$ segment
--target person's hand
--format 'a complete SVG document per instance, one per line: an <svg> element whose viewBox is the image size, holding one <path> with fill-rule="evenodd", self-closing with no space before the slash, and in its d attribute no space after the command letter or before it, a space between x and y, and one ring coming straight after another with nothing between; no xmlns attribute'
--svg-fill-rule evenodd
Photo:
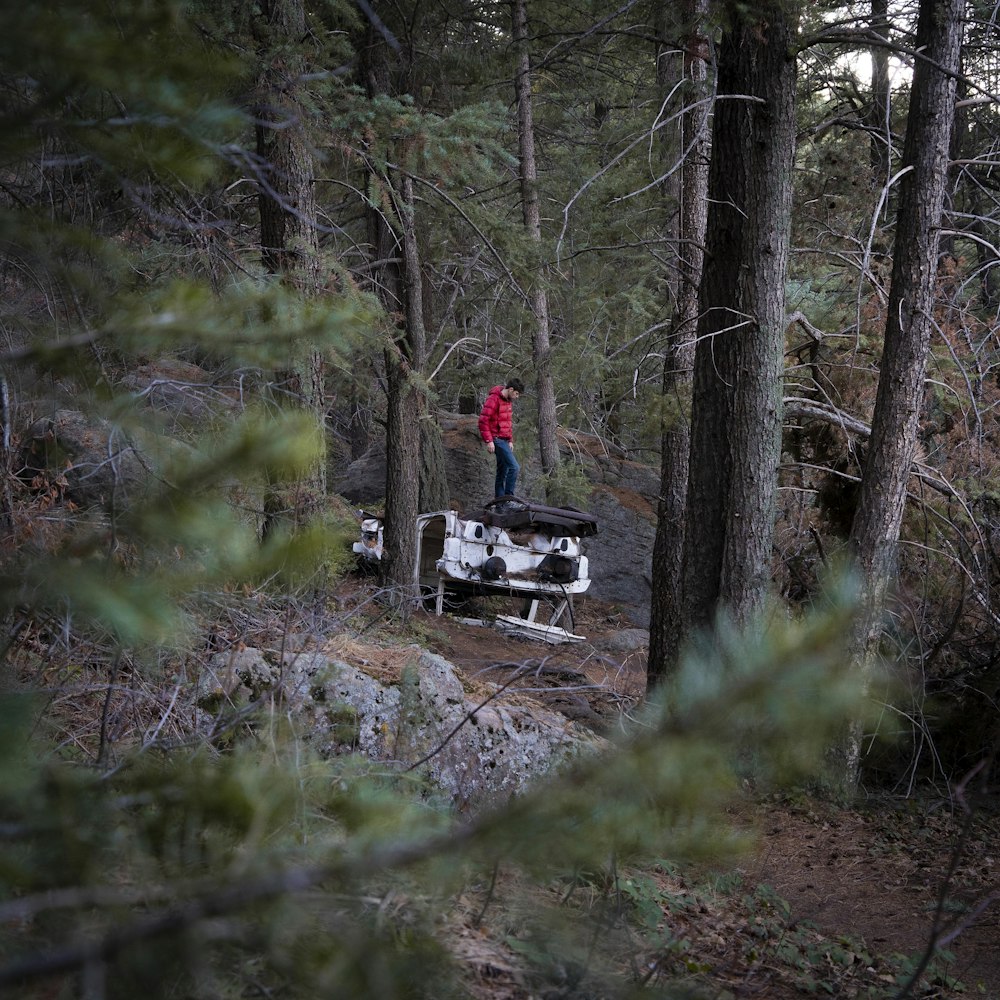
<svg viewBox="0 0 1000 1000"><path fill-rule="evenodd" d="M495 451L495 446L493 441L487 442L487 449L492 455Z"/></svg>

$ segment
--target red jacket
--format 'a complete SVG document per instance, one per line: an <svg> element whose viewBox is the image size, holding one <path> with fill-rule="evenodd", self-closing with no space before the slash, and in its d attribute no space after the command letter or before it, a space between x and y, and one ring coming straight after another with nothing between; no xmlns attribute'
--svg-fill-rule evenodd
<svg viewBox="0 0 1000 1000"><path fill-rule="evenodd" d="M504 386L498 385L491 389L483 406L480 414L478 423L479 431L484 442L488 444L495 438L507 438L513 443L513 433L512 402L502 397Z"/></svg>

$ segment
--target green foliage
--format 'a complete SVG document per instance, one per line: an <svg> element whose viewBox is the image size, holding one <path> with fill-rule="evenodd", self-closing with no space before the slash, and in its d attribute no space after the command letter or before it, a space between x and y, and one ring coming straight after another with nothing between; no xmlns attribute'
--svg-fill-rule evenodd
<svg viewBox="0 0 1000 1000"><path fill-rule="evenodd" d="M133 368L166 355L212 364L222 387L276 388L270 372L317 349L353 383L368 360L377 311L347 264L365 238L358 213L335 201L346 190L364 210L387 192L357 190L359 168L406 169L417 177L431 316L472 343L470 368L528 356L523 288L544 279L558 304L554 354L565 417L634 444L645 437L631 422L659 381L656 335L669 308L665 263L651 255L668 212L647 153L653 88L645 39L589 30L591 13L548 4L536 8L544 32L579 30L579 42L540 76L538 125L549 151L541 181L546 228L540 253L514 224L511 131L495 84L509 85L505 27L438 8L411 27L474 39L475 53L450 46L439 66L418 66L409 95L372 101L337 76L361 17L352 5L315 4L309 13L308 129L329 170L321 180L324 294L310 298L264 275L250 221L255 206L251 119L232 97L247 94L270 38L246 5L64 2L4 7L0 20L5 110L0 129L6 169L0 217L7 317L3 364L18 403L27 384L106 420L141 453L146 478L127 501L81 511L63 495L59 468L14 484L20 504L0 552L0 610L6 655L24 627L40 629L49 652L64 635L89 670L132 658L131 690L141 690L149 664L185 643L204 604L273 580L300 593L338 572L346 550L339 507L288 490L297 518L259 538L265 493L310 469L321 450L315 421L273 403L211 410L170 427L126 387ZM845 718L860 718L859 692L841 667L852 604L841 594L827 610L747 638L723 627L714 648L692 652L670 687L606 753L586 756L495 812L457 817L423 778L362 759L318 760L278 722L285 705L238 714L240 739L215 731L213 745L194 750L152 738L104 775L65 761L84 755L71 737L56 746L35 699L4 694L0 719L0 983L26 997L52 990L110 996L445 997L464 993L446 918L501 863L523 879L508 943L529 962L539 986L622 997L639 991L637 974L620 975L626 933L643 933L682 985L709 969L686 935L663 925L690 905L651 876L618 868L655 859L718 861L746 843L725 818L752 761L755 782L812 781ZM771 948L802 970L801 984L832 992L839 980L816 969L852 967L861 950L790 937L787 906L770 892L746 892L740 899L754 927L746 955L756 962ZM841 142L803 157L805 196L824 195L838 227L834 258L864 235ZM832 323L851 318L837 263L796 275L797 300ZM553 487L572 504L583 489L578 470L568 466ZM463 357L445 334L433 344L434 362ZM351 712L332 704L346 743L358 727ZM434 388L463 383L470 371L441 371ZM51 514L52 528L19 516L32 505ZM601 121L592 96L608 97Z"/></svg>
<svg viewBox="0 0 1000 1000"><path fill-rule="evenodd" d="M115 312L108 318L107 333L123 349L140 355L196 346L210 359L225 359L227 367L275 367L288 360L289 355L311 347L328 351L334 360L344 353L372 317L362 300L336 297L317 299L303 296L275 282L247 281L228 285L216 294L203 283L188 281L168 281L151 292L115 297Z"/></svg>
<svg viewBox="0 0 1000 1000"><path fill-rule="evenodd" d="M578 509L586 509L592 488L581 465L564 460L555 471L548 476L540 477L538 488L551 504L558 506L574 507Z"/></svg>
<svg viewBox="0 0 1000 1000"><path fill-rule="evenodd" d="M234 134L242 117L227 101L210 96L219 92L219 83L237 66L232 56L216 50L209 59L194 27L181 16L181 3L148 4L130 0L98 6L73 0L43 5L5 6L0 18L0 62L20 105L5 118L3 140L8 149L11 141L22 148L50 134L69 143L88 166L119 178L147 172L192 184L202 184L214 171L212 146Z"/></svg>
<svg viewBox="0 0 1000 1000"><path fill-rule="evenodd" d="M202 437L195 448L185 450L179 457L167 456L159 471L159 485L114 519L115 545L112 559L108 559L108 523L80 521L54 552L33 552L23 561L15 557L7 562L7 575L0 589L0 608L22 607L79 617L78 626L93 622L125 646L177 643L184 628L183 603L190 594L206 587L226 588L280 571L295 579L308 579L320 565L335 573L347 565L347 536L354 533L345 515L314 520L301 531L272 532L264 546L259 545L257 524L229 502L226 495L236 477L292 477L309 465L316 453L315 428L302 413L271 415L249 413L216 437Z"/></svg>
<svg viewBox="0 0 1000 1000"><path fill-rule="evenodd" d="M496 174L499 168L513 166L516 162L500 140L506 127L504 108L496 102L463 105L444 116L418 108L410 94L395 98L382 93L370 99L356 89L344 91L333 106L335 116L329 124L354 142L364 142L366 151L380 170L385 170L389 164L400 165L417 176L448 187L469 182L481 183Z"/></svg>
<svg viewBox="0 0 1000 1000"><path fill-rule="evenodd" d="M716 861L740 849L745 839L725 822L725 808L738 793L739 754L750 741L773 780L790 780L813 768L828 737L857 706L859 693L839 669L843 631L851 606L844 601L756 642L732 635L716 660L690 657L671 692L610 749L582 756L561 773L504 806L472 818L458 818L415 777L359 758L315 759L275 718L258 721L258 740L243 740L222 756L205 751L141 752L103 779L61 762L43 746L4 755L5 782L0 792L0 918L22 928L3 949L0 983L28 988L66 942L82 935L59 974L66 981L95 961L104 964L111 995L208 996L214 988L265 988L293 996L461 996L457 968L440 920L455 898L497 863L529 874L523 903L503 902L533 912L509 940L543 982L604 983L609 996L627 996L632 988L607 965L627 925L685 956L677 938L659 933L664 915L687 910L662 884L637 872L609 876L606 869L662 857ZM626 922L594 952L592 917L569 898L616 900ZM31 718L23 701L4 706L1 738L9 749L26 748ZM538 905L540 888L563 879L574 872L561 906ZM784 912L776 900L760 897L760 913ZM699 961L683 957L685 977L698 970ZM207 978L188 978L191 969L208 970Z"/></svg>
<svg viewBox="0 0 1000 1000"><path fill-rule="evenodd" d="M201 190L226 170L232 141L248 124L224 93L241 69L229 55L209 48L181 5L126 2L103 7L66 2L39 8L4 8L0 36L10 103L0 140L12 165L10 192L0 209L9 290L18 306L16 336L5 373L14 391L40 381L63 404L81 412L89 433L103 420L111 436L132 446L113 458L132 469L113 473L118 487L102 509L82 511L65 497L55 530L13 536L3 555L0 618L15 608L42 618L50 614L126 647L181 645L189 623L188 598L206 588L231 589L278 573L293 587L315 580L319 569L328 581L346 565L347 527L343 513L316 502L294 531L274 530L259 544L261 497L272 482L302 478L325 452L314 418L278 407L237 406L225 388L191 420L180 416L170 425L127 387L131 368L164 358L195 357L256 389L266 373L313 349L341 366L372 319L366 298L348 287L343 295L308 296L261 275L259 267L242 267L240 277L210 283L172 256L159 261L145 236L161 225L182 241L191 234L180 221L157 216L152 206ZM62 499L63 467L74 459L45 445L51 495L36 503ZM134 205L115 228L104 221L104 211L77 213L75 199L108 208L124 196ZM48 158L55 166L34 179L32 163ZM124 223L132 215L141 217L137 234Z"/></svg>

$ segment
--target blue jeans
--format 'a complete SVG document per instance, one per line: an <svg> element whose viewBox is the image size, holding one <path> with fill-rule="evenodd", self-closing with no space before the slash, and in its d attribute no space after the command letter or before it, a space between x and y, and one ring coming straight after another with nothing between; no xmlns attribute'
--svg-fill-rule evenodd
<svg viewBox="0 0 1000 1000"><path fill-rule="evenodd" d="M494 438L495 454L497 467L495 485L495 496L515 495L515 489L520 467L515 457L509 441L501 439Z"/></svg>

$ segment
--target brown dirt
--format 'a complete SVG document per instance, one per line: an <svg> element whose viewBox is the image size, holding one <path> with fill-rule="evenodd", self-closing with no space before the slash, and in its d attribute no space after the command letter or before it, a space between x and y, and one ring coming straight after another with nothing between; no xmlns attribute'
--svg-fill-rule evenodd
<svg viewBox="0 0 1000 1000"><path fill-rule="evenodd" d="M619 505L633 512L646 520L655 523L656 515L655 508L648 498L634 490L621 487L615 487L597 484L594 488L594 493L606 493L611 495Z"/></svg>
<svg viewBox="0 0 1000 1000"><path fill-rule="evenodd" d="M491 617L496 614L517 614L517 607L493 598L477 600L455 611L455 615L426 616L425 644L457 667L468 682L485 681L503 684L520 674L510 690L531 695L541 703L599 731L618 720L622 711L640 702L645 690L646 650L618 651L609 648L610 637L629 625L621 613L603 602L576 601L572 623L563 617L558 624L569 631L587 637L585 642L559 645L507 636L493 628L463 624L460 618ZM539 611L538 620L543 621L543 613Z"/></svg>
<svg viewBox="0 0 1000 1000"><path fill-rule="evenodd" d="M944 971L965 985L962 993L940 985L936 997L980 995L1000 1000L1000 810L979 813L963 835L964 814L958 803L879 800L851 810L810 799L805 806L777 800L747 804L733 822L752 824L759 837L757 849L738 869L745 885L769 885L790 905L792 922L809 921L821 935L863 943L871 956L921 955L936 934L954 958ZM613 606L585 599L577 602L572 630L588 637L584 643L558 646L504 636L493 629L468 625L450 615L421 617L422 642L457 665L469 684L506 681L520 668L532 668L518 682L519 692L598 730L606 729L644 696L646 648L629 653L614 649L614 637L629 624ZM743 986L733 996L795 996L772 983L763 993ZM469 617L494 611L483 602L455 611Z"/></svg>
<svg viewBox="0 0 1000 1000"><path fill-rule="evenodd" d="M1000 998L1000 816L978 812L969 822L963 812L899 801L878 803L859 811L812 805L808 808L766 807L758 809L759 849L745 869L750 881L769 884L790 904L796 919L807 920L831 935L847 934L860 939L876 954L922 955L935 937L955 959L946 966L948 974L963 983L969 994Z"/></svg>

